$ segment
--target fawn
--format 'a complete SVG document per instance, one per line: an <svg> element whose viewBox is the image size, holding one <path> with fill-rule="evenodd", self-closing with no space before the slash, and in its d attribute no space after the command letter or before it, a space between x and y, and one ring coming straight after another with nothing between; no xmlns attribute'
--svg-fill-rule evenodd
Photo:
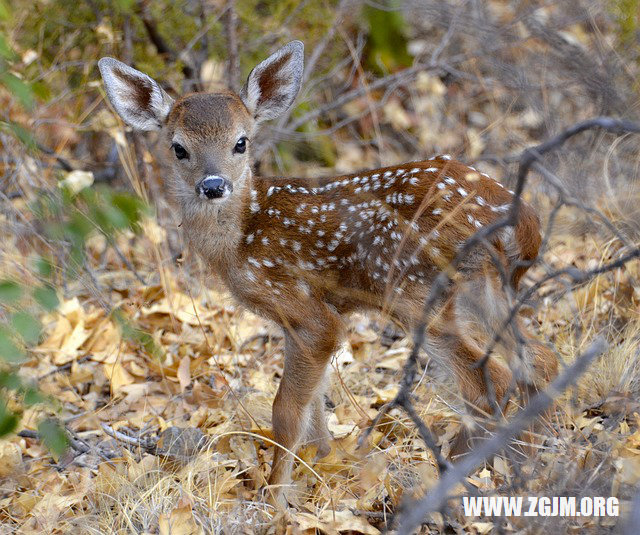
<svg viewBox="0 0 640 535"><path fill-rule="evenodd" d="M175 101L151 78L110 57L99 60L99 66L111 104L127 124L138 130L159 130L160 141L173 170L166 183L182 219L182 226L189 244L220 277L240 304L283 327L285 342L284 372L273 405L273 426L276 446L269 481L272 499L284 504L283 488L290 480L293 459L289 453L306 440L317 444L319 457L328 453L330 435L325 422L324 407L325 369L344 336L343 314L358 310L383 310L407 330L417 323L433 278L451 261L459 245L469 236L507 211L514 196L497 181L447 156L352 174L320 179L258 177L251 172L250 145L258 124L281 114L290 107L300 88L303 69L303 43L294 40L253 68L239 95L231 91L189 94ZM488 393L481 369L472 367L483 355L481 342L503 322L508 310L499 272L492 259L498 258L514 289L541 245L540 224L532 209L523 203L517 225L492 237L492 253L480 247L466 258L431 319L425 350L452 368L466 404L478 411L488 411ZM519 323L520 334L526 341L523 359L514 358L516 343L514 334L505 333L503 342L512 367L493 357L487 365L499 403L510 386L514 371L519 385L535 389L557 373L557 358Z"/></svg>

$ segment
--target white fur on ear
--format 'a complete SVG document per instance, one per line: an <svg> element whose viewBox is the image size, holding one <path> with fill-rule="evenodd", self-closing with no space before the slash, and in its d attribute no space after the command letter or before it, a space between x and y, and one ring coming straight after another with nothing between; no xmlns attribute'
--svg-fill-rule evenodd
<svg viewBox="0 0 640 535"><path fill-rule="evenodd" d="M257 122L269 120L283 113L293 102L300 88L303 74L304 46L302 42L297 40L289 43L259 64L252 70L240 95L247 108L254 116Z"/></svg>
<svg viewBox="0 0 640 535"><path fill-rule="evenodd" d="M107 95L113 106L124 121L135 129L147 131L160 129L173 105L173 100L155 81L145 74L132 68L114 58L106 57L99 60L98 66L104 81Z"/></svg>

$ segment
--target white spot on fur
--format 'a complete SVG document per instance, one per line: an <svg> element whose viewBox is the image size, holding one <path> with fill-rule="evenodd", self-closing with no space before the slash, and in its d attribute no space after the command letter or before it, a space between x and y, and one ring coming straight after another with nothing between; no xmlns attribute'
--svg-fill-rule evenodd
<svg viewBox="0 0 640 535"><path fill-rule="evenodd" d="M260 210L260 206L258 202L257 201L255 202L251 202L250 207L252 213L258 213Z"/></svg>

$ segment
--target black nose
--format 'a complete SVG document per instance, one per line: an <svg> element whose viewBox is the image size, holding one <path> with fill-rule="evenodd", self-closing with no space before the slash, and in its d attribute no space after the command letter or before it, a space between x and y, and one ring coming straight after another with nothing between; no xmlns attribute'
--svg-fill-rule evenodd
<svg viewBox="0 0 640 535"><path fill-rule="evenodd" d="M231 189L229 183L224 178L216 176L208 176L199 182L195 187L197 195L201 197L203 196L209 199L221 198L224 194L226 189Z"/></svg>

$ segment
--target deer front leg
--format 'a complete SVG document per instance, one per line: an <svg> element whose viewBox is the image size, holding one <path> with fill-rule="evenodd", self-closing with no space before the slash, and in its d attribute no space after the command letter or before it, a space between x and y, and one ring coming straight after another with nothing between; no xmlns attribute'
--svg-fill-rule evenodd
<svg viewBox="0 0 640 535"><path fill-rule="evenodd" d="M327 310L323 318L314 316L314 325L285 330L285 362L283 376L273 404L273 424L274 436L276 443L272 470L268 481L269 485L270 501L275 504L286 505L283 488L290 483L293 460L292 454L308 435L311 426L319 427L325 441L328 435L325 422L319 423L320 418L324 419L321 403L326 367L340 340L341 324L340 319Z"/></svg>

